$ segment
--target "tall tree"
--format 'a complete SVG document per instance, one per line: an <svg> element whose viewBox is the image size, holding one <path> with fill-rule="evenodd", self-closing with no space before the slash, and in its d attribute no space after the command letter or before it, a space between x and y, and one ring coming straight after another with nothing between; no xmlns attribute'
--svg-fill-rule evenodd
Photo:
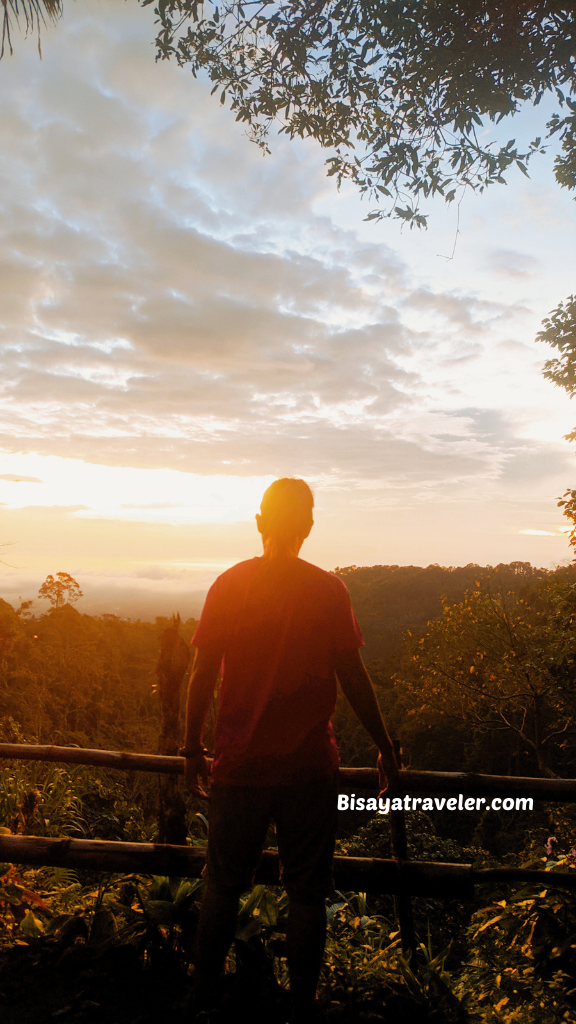
<svg viewBox="0 0 576 1024"><path fill-rule="evenodd" d="M55 579L52 575L48 576L40 588L38 593L38 597L48 599L55 609L61 607L66 603L72 604L84 595L78 583L70 574L63 572L58 572Z"/></svg>

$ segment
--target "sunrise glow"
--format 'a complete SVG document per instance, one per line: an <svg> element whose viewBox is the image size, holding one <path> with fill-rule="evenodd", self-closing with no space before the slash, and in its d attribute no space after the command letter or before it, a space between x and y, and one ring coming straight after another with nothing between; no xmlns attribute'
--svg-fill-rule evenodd
<svg viewBox="0 0 576 1024"><path fill-rule="evenodd" d="M169 469L148 469L92 464L78 460L51 456L3 453L0 457L0 501L7 509L19 509L31 506L70 508L74 517L115 519L122 522L229 523L254 519L263 491L274 477L206 476Z"/></svg>
<svg viewBox="0 0 576 1024"><path fill-rule="evenodd" d="M78 0L55 28L47 28L42 63L29 40L0 65L3 205L1 330L3 359L0 401L0 539L5 597L34 596L45 573L66 570L82 578L84 607L134 609L151 616L174 601L195 609L218 570L262 550L253 519L265 486L278 475L299 475L311 482L315 496L315 525L302 555L322 566L392 564L492 564L517 560L552 566L571 556L558 497L572 484L573 454L565 436L574 424L569 398L540 376L546 352L533 341L543 317L573 286L575 206L552 178L552 156L535 158L529 180L519 175L479 197L467 192L458 213L442 202L431 203L428 231L404 231L396 221L365 223L367 207L346 184L339 193L324 173L324 155L314 144L277 138L267 159L247 141L231 114L171 62L152 61L153 9ZM517 118L517 137L533 138L530 109Z"/></svg>

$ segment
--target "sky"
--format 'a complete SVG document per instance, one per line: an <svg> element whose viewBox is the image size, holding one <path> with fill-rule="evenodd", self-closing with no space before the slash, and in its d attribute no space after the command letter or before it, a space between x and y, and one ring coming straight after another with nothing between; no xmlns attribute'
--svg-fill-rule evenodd
<svg viewBox="0 0 576 1024"><path fill-rule="evenodd" d="M315 143L272 139L272 155L264 158L206 84L168 62L155 63L153 8L104 0L75 0L56 27L44 29L40 61L35 38L14 37L15 54L0 61L0 594L11 603L33 598L47 573L70 572L85 592L78 610L148 618L178 610L184 618L197 614L207 587L221 570L262 550L253 520L265 487L279 475L303 476L316 494L315 526L301 556L324 567L383 564L491 564L519 560L550 567L571 558L558 498L574 481L573 449L564 439L576 418L567 396L540 376L549 349L533 341L544 316L574 290L576 204L552 177L552 152L532 163L529 181L518 173L481 195L463 194L458 225L456 205L430 203L428 231L410 231L394 221L365 222L370 205L325 176L324 154ZM498 128L488 126L485 137L527 141L542 131L546 105Z"/></svg>

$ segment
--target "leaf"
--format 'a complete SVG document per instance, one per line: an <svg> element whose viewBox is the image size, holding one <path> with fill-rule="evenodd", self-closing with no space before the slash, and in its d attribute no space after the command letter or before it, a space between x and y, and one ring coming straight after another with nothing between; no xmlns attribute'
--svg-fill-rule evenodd
<svg viewBox="0 0 576 1024"><path fill-rule="evenodd" d="M237 937L246 939L260 932L264 928L273 928L277 926L279 917L285 912L285 906L284 897L278 898L271 889L263 885L257 885L242 905L239 915Z"/></svg>
<svg viewBox="0 0 576 1024"><path fill-rule="evenodd" d="M473 938L474 939L480 934L486 930L487 928L501 920L504 915L500 915L495 917L485 923L474 933Z"/></svg>
<svg viewBox="0 0 576 1024"><path fill-rule="evenodd" d="M204 888L204 882L202 878L196 879L183 879L174 897L174 903L179 909L184 910L188 908L192 902L195 902Z"/></svg>
<svg viewBox="0 0 576 1024"><path fill-rule="evenodd" d="M347 902L339 902L337 903L331 904L327 911L327 920L328 924L331 924L333 920L336 913L343 909L348 905Z"/></svg>
<svg viewBox="0 0 576 1024"><path fill-rule="evenodd" d="M35 939L40 937L44 932L44 926L41 920L33 914L32 910L27 910L25 915L19 926L19 931L27 939Z"/></svg>
<svg viewBox="0 0 576 1024"><path fill-rule="evenodd" d="M177 922L179 915L178 908L171 902L163 900L143 900L144 908L146 913L152 922L158 926L171 926Z"/></svg>
<svg viewBox="0 0 576 1024"><path fill-rule="evenodd" d="M21 893L21 897L22 901L36 905L40 907L49 913L50 909L43 899L39 896L30 890L23 889Z"/></svg>

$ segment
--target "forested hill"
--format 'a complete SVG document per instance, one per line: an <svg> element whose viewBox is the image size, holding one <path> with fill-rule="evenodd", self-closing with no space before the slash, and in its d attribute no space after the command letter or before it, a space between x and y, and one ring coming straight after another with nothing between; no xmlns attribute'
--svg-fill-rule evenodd
<svg viewBox="0 0 576 1024"><path fill-rule="evenodd" d="M27 736L42 741L142 750L156 750L158 730L158 699L152 692L162 633L170 620L159 617L154 623L124 620L112 615L86 616L68 604L37 617L30 615L25 605L17 611L0 598L0 727L10 719L15 720ZM460 602L467 591L526 594L533 590L538 603L537 589L543 584L576 584L576 565L550 570L538 569L523 561L491 567L471 564L461 568L402 566L347 567L334 570L347 585L366 643L364 656L367 663L379 662L382 670L373 677L381 680L399 670L402 657L405 632L424 632L427 623L441 614L443 596L450 602ZM182 636L189 642L196 624L191 619L180 627Z"/></svg>
<svg viewBox="0 0 576 1024"><path fill-rule="evenodd" d="M434 563L426 567L389 565L366 567L351 566L334 570L349 589L354 609L363 633L366 644L363 654L366 662L379 661L388 673L397 670L402 638L407 630L417 631L423 629L428 621L441 615L443 596L451 602L460 602L467 591L480 589L496 593L519 593L529 590L545 579L576 583L576 564L551 570L533 567L529 562L516 562L494 566L481 566L472 563L462 567L444 567Z"/></svg>
<svg viewBox="0 0 576 1024"><path fill-rule="evenodd" d="M156 752L159 732L159 701L153 690L162 634L170 624L170 619L159 617L153 623L121 619L114 615L90 616L67 604L37 617L28 614L25 605L18 611L0 597L0 739L14 741L13 726L29 741L142 751ZM191 619L181 624L180 633L189 642L197 623Z"/></svg>

